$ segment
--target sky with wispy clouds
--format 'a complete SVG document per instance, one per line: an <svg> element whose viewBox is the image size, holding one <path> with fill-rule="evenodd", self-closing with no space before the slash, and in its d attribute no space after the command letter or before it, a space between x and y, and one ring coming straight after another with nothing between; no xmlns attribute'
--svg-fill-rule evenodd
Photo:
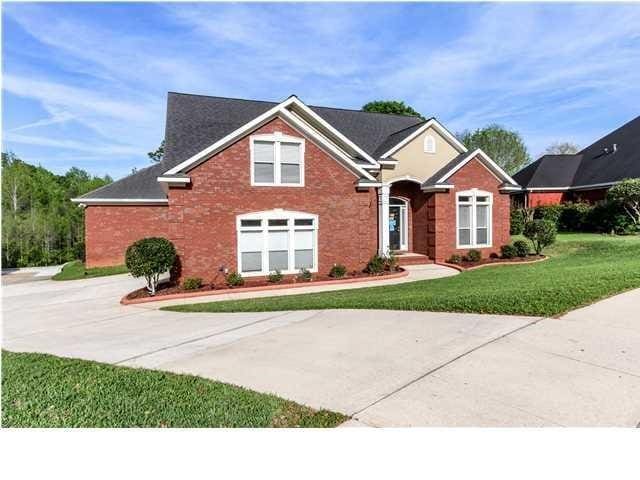
<svg viewBox="0 0 640 480"><path fill-rule="evenodd" d="M30 4L3 4L3 150L12 150L25 160L62 173L73 165L99 175L108 173L117 178L150 163L146 153L156 148L163 137L167 91L279 101L294 93L307 104L357 109L373 99L402 99L426 116L435 116L454 132L498 123L521 132L534 158L552 141L572 141L584 146L640 114L640 4L352 4L198 4L194 3Z"/></svg>

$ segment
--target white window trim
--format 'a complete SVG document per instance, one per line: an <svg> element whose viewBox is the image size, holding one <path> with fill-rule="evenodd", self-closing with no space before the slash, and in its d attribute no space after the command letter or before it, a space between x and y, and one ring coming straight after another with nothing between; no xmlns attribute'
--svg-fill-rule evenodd
<svg viewBox="0 0 640 480"><path fill-rule="evenodd" d="M251 186L282 187L305 187L305 142L304 138L294 137L282 134L281 132L275 132L272 134L266 134L252 135L250 138L250 172ZM257 141L274 142L274 182L255 182L254 177L254 143ZM300 183L285 183L281 182L281 151L280 147L281 143L294 143L300 145Z"/></svg>
<svg viewBox="0 0 640 480"><path fill-rule="evenodd" d="M437 153L437 149L435 137L432 135L428 134L424 136L423 145L423 149L424 153L431 154L435 154Z"/></svg>
<svg viewBox="0 0 640 480"><path fill-rule="evenodd" d="M483 191L475 188L471 190L456 192L456 203L455 207L456 211L456 249L487 248L492 247L493 227L492 219L493 201L493 194L489 192ZM470 223L470 233L471 243L468 245L461 245L459 234L460 227L459 220L459 205L472 205ZM476 242L477 230L476 231L477 214L476 209L477 205L488 205L487 232L487 244L480 244ZM479 196L488 196L489 202L477 202L476 199ZM471 202L460 202L458 198L462 196L467 196L471 197Z"/></svg>
<svg viewBox="0 0 640 480"><path fill-rule="evenodd" d="M294 274L299 273L299 269L295 269L295 243L294 232L296 231L295 222L296 219L309 219L313 220L313 226L300 226L296 230L312 230L313 234L313 267L308 270L313 273L318 273L318 241L319 219L318 215L303 212L291 211L280 209L237 215L236 219L236 228L237 236L236 241L237 269L236 271L244 277L266 276L270 273L268 260L268 234L269 230L283 230L289 232L288 244L289 246L288 254L289 268L280 272L283 274ZM258 272L242 272L240 245L240 233L243 231L258 231L262 232L262 240L263 244L262 253L262 270ZM269 227L267 221L271 219L288 219L288 226ZM241 227L241 220L262 220L261 227Z"/></svg>

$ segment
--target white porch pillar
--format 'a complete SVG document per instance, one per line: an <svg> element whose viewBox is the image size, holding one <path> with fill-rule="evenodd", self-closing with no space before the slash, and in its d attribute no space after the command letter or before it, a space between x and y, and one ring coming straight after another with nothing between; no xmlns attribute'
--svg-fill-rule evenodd
<svg viewBox="0 0 640 480"><path fill-rule="evenodd" d="M386 255L389 250L389 203L390 185L383 185L378 188L378 199L379 221L379 255Z"/></svg>

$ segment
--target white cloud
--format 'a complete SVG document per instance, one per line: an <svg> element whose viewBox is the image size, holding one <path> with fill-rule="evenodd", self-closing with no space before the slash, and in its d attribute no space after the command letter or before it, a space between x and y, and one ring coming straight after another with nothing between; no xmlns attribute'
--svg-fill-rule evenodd
<svg viewBox="0 0 640 480"><path fill-rule="evenodd" d="M145 157L163 136L166 90L276 100L295 92L307 103L356 108L372 99L387 98L405 100L426 115L437 115L453 131L499 122L522 131L534 154L542 149L547 138L588 142L588 138L612 129L616 120L640 112L640 10L633 5L454 4L436 8L431 5L298 4L294 5L220 4L145 4L145 15L132 15L121 22L97 14L98 6L5 5L4 14L43 46L33 57L23 56L20 64L7 63L5 70L5 89L12 94L38 101L47 115L13 129L13 134L36 128L39 134L19 137L23 142L86 153L88 157L103 155L130 155L129 163ZM99 139L94 142L79 136L61 142L53 129L77 124L89 128ZM429 16L435 8L447 23L446 33L436 34L440 17ZM118 3L109 14L133 7ZM50 59L55 68L40 67Z"/></svg>

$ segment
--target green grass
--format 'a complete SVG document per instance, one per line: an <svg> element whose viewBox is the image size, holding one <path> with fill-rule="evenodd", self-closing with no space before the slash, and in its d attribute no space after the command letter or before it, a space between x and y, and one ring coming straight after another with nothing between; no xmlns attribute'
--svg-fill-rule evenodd
<svg viewBox="0 0 640 480"><path fill-rule="evenodd" d="M545 252L552 258L535 264L493 266L465 272L453 277L394 285L319 293L171 306L162 309L180 312L241 312L328 309L378 309L467 312L545 316L557 315L619 292L640 286L640 237L616 237L593 234L560 234L556 243Z"/></svg>
<svg viewBox="0 0 640 480"><path fill-rule="evenodd" d="M274 427L333 427L348 419L343 415L323 410L318 411L272 395L262 394L238 387L193 376L114 366L88 361L62 358L49 355L2 351L2 427Z"/></svg>
<svg viewBox="0 0 640 480"><path fill-rule="evenodd" d="M87 269L81 261L77 260L66 265L59 273L52 277L53 280L58 280L62 281L67 280L74 280L86 278L90 278L113 275L126 273L128 272L127 267L123 265L104 267L96 267Z"/></svg>

